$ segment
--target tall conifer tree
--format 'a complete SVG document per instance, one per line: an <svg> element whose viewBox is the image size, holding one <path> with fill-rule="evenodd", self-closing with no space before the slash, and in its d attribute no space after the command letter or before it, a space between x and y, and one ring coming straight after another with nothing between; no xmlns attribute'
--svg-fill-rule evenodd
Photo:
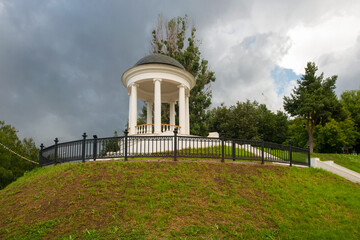
<svg viewBox="0 0 360 240"><path fill-rule="evenodd" d="M190 124L190 128L191 134L206 136L209 130L207 122L209 117L208 109L211 104L212 93L210 85L216 79L213 71L209 70L208 65L208 61L202 58L199 48L200 43L195 34L197 29L194 26L189 29L189 21L187 15L184 17L173 18L169 21L164 21L162 15L159 15L158 21L156 27L152 32L151 48L151 52L163 54L171 57L175 59L183 65L187 71L191 73L195 78L196 84L190 92L189 102ZM168 121L169 111L169 105L162 105L162 121ZM147 116L144 113L144 108L142 116Z"/></svg>
<svg viewBox="0 0 360 240"><path fill-rule="evenodd" d="M284 97L284 109L292 116L296 116L306 120L306 127L309 138L310 151L313 152L314 146L314 138L313 134L316 125L320 124L324 125L331 118L337 118L341 117L342 109L334 91L337 78L335 75L331 77L324 79L324 74L316 75L318 68L313 62L308 62L304 74L301 79L297 80L297 87L295 87L290 97Z"/></svg>

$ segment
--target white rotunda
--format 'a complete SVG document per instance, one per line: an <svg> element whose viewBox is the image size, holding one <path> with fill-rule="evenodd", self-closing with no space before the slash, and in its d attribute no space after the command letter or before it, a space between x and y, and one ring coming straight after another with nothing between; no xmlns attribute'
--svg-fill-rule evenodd
<svg viewBox="0 0 360 240"><path fill-rule="evenodd" d="M160 54L151 54L139 60L134 66L123 73L122 78L123 85L127 88L129 97L129 135L166 135L172 133L175 127L179 127L179 135L190 135L189 108L189 98L190 90L195 86L195 79L178 61L168 56ZM146 102L147 110L147 123L142 125L137 125L137 98ZM170 103L170 123L161 123L161 103ZM175 103L178 102L179 124L175 125Z"/></svg>

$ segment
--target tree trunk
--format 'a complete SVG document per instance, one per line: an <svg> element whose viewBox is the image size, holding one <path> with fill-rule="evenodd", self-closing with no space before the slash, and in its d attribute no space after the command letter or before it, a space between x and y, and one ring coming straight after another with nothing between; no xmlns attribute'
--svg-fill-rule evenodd
<svg viewBox="0 0 360 240"><path fill-rule="evenodd" d="M311 131L307 134L309 134L309 140L310 152L313 153L314 143L313 137L313 133Z"/></svg>
<svg viewBox="0 0 360 240"><path fill-rule="evenodd" d="M314 128L314 124L310 118L310 113L308 113L307 118L307 127L308 137L309 135L308 143L310 148L310 152L313 153L314 145L313 132Z"/></svg>

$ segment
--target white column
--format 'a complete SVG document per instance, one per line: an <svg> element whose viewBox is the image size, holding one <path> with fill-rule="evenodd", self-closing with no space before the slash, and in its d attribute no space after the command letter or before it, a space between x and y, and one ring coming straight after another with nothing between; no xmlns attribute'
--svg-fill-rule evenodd
<svg viewBox="0 0 360 240"><path fill-rule="evenodd" d="M132 124L131 113L132 106L131 95L131 87L129 91L128 90L129 102L129 106L128 121L128 130L130 134Z"/></svg>
<svg viewBox="0 0 360 240"><path fill-rule="evenodd" d="M175 102L170 102L170 125L175 125ZM170 131L173 131L175 127L174 126L170 126Z"/></svg>
<svg viewBox="0 0 360 240"><path fill-rule="evenodd" d="M137 124L137 90L138 84L132 84L131 87L130 105L130 109L129 113L130 117L129 119L130 121L129 125L130 129L129 134L136 134L136 130L135 127Z"/></svg>
<svg viewBox="0 0 360 240"><path fill-rule="evenodd" d="M190 134L190 128L189 113L189 94L186 94L185 99L185 109L186 115L185 119L187 120L185 120L186 124L186 134Z"/></svg>
<svg viewBox="0 0 360 240"><path fill-rule="evenodd" d="M152 124L152 106L153 102L152 101L148 101L146 102L147 106L147 124ZM153 126L149 125L147 127L147 133L152 133L152 127Z"/></svg>
<svg viewBox="0 0 360 240"><path fill-rule="evenodd" d="M185 99L185 87L184 85L180 85L178 86L179 90L179 121L180 129L179 133L182 134L186 134L186 122Z"/></svg>
<svg viewBox="0 0 360 240"><path fill-rule="evenodd" d="M157 134L161 133L161 83L162 79L153 79L154 83L154 133Z"/></svg>
<svg viewBox="0 0 360 240"><path fill-rule="evenodd" d="M175 125L175 102L170 102L170 123L171 125Z"/></svg>

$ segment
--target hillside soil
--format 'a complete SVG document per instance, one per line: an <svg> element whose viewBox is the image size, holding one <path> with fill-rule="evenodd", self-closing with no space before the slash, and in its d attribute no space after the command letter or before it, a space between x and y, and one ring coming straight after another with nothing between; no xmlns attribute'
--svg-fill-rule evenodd
<svg viewBox="0 0 360 240"><path fill-rule="evenodd" d="M136 160L128 162L116 161L92 162L52 166L36 169L0 191L0 239L174 239L327 239L360 239L360 186L322 170L310 168L302 168L255 163L243 164L239 163L201 162L141 161Z"/></svg>

